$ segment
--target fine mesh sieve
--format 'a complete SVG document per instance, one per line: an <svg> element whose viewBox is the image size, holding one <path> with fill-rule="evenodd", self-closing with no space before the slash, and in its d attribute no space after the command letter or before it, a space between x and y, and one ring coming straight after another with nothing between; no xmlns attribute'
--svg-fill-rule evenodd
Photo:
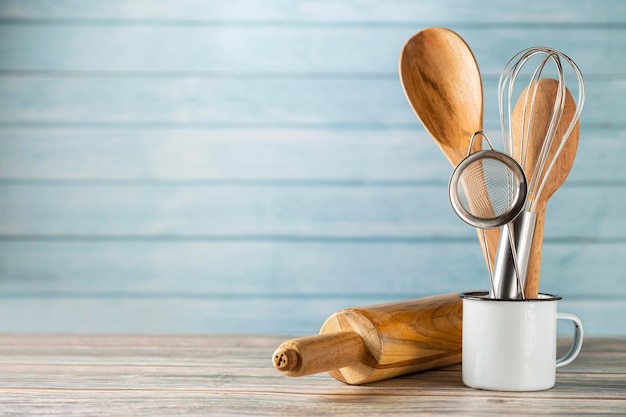
<svg viewBox="0 0 626 417"><path fill-rule="evenodd" d="M513 220L522 211L526 198L527 187L525 175L519 164L512 158L501 152L491 149L478 151L467 156L455 169L451 177L449 188L449 194L452 207L460 218L470 225L483 229L499 227Z"/></svg>
<svg viewBox="0 0 626 417"><path fill-rule="evenodd" d="M526 202L527 192L527 184L525 175L519 164L511 157L501 152L495 150L484 132L480 131L474 134L471 139L467 157L460 162L453 172L449 184L449 196L451 204L456 214L469 225L481 229L483 242L488 255L488 245L485 235L484 229L496 228L507 224L516 218L522 211ZM485 137L491 149L471 153L473 143L477 135ZM489 271L493 295L494 291L493 271L491 269L491 259L488 260ZM523 293L517 272L519 288ZM514 245L511 245L514 252Z"/></svg>

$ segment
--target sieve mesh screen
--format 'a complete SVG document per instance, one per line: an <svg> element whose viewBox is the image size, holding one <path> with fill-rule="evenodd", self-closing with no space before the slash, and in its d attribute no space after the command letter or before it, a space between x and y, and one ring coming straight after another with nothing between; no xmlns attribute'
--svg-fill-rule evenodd
<svg viewBox="0 0 626 417"><path fill-rule="evenodd" d="M476 217L485 220L497 218L513 210L520 185L511 168L501 161L493 158L481 158L470 163L461 173L457 186L457 191L460 203L467 212ZM486 192L477 192L477 187L483 187Z"/></svg>

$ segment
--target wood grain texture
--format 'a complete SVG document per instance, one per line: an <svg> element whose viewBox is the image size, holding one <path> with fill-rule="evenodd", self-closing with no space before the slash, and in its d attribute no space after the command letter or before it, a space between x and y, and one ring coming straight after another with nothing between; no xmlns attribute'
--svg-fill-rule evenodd
<svg viewBox="0 0 626 417"><path fill-rule="evenodd" d="M0 310L5 318L0 323L3 333L30 333L34 332L55 333L120 333L161 334L165 332L176 334L220 333L237 334L252 332L256 334L271 334L276 328L295 336L304 336L317 333L327 317L333 313L348 306L392 302L406 298L407 294L399 295L394 293L330 295L302 291L297 294L285 294L281 296L269 296L260 291L254 294L210 293L198 293L189 288L186 293L99 293L61 294L52 292L46 295L28 294L8 294L2 299ZM607 318L626 316L626 303L623 295L580 298L567 297L559 304L559 311L576 313L584 322L586 334L617 336L623 335L626 330L622 321L611 320ZM432 295L426 293L409 294L414 298ZM598 299L602 299L602 308L598 308ZM572 332L563 330L564 336ZM568 277L559 277L563 282Z"/></svg>
<svg viewBox="0 0 626 417"><path fill-rule="evenodd" d="M330 375L340 381L352 384L364 384L407 374L459 363L461 358L462 304L455 293L404 301L345 309L329 317L320 330L320 334L353 331L361 336L367 352L359 363L344 367L335 367L329 370Z"/></svg>
<svg viewBox="0 0 626 417"><path fill-rule="evenodd" d="M263 21L295 24L327 22L345 23L369 23L384 22L395 24L435 23L444 21L460 25L469 25L473 22L493 21L504 24L513 23L536 24L547 23L558 24L621 23L625 22L624 5L620 0L604 0L601 8L596 4L583 1L572 3L560 1L547 2L540 0L529 0L523 8L516 4L500 4L490 9L484 9L464 0L441 0L436 5L416 3L409 0L390 0L385 2L386 7L357 0L343 0L339 2L317 2L282 0L247 0L239 2L246 7L234 3L210 2L191 0L177 1L177 7L154 3L148 0L94 0L86 4L80 0L60 0L51 4L44 0L4 0L0 5L0 14L10 19L41 20L62 20L120 22L136 23L141 22L158 24L165 22L201 23L232 22L242 23ZM563 9L569 3L569 8Z"/></svg>
<svg viewBox="0 0 626 417"><path fill-rule="evenodd" d="M456 32L443 28L426 28L411 37L402 48L399 66L399 73L403 89L409 103L420 121L453 166L457 165L467 154L471 136L483 128L483 97L482 80L478 65L470 48ZM474 145L481 145L477 140Z"/></svg>
<svg viewBox="0 0 626 417"><path fill-rule="evenodd" d="M335 370L341 368L358 366L367 357L367 350L363 339L357 332L350 330L344 331L340 330L321 334L286 340L279 345L273 355L273 361L274 367L286 376L297 377Z"/></svg>
<svg viewBox="0 0 626 417"><path fill-rule="evenodd" d="M403 95L396 68L401 47L416 31L429 26L451 27L469 43L484 75L485 127L496 138L499 125L496 96L497 77L505 63L515 52L538 43L560 49L579 64L587 80L588 96L582 119L579 151L570 177L548 204L543 253L542 290L565 296L566 309L581 315L590 334L626 334L623 273L625 146L625 2L566 1L489 4L451 0L431 3L396 0L379 4L351 0L313 2L287 0L216 2L189 0L157 4L145 0L81 1L7 0L0 2L0 314L0 331L181 332L241 331L311 333L331 313L345 307L485 287L487 274L472 232L454 216L444 192L451 168L416 120ZM229 319L219 312L230 309L241 312Z"/></svg>
<svg viewBox="0 0 626 417"><path fill-rule="evenodd" d="M427 240L412 242L397 241L288 239L217 239L213 241L200 239L96 239L78 238L74 240L17 239L1 242L3 279L0 283L3 296L49 297L107 297L124 296L175 297L183 295L209 300L220 295L269 297L271 293L298 298L317 295L329 298L349 298L355 296L390 296L400 300L414 294L423 295L443 293L455 288L486 288L488 284L487 272L474 236L470 234L467 240L452 243ZM613 255L624 250L626 244L609 242L583 246L564 240L544 245L544 256L551 262L544 262L545 291L582 299L623 299L625 294L619 274L614 274ZM291 283L295 276L302 281L296 290ZM616 329L624 329L624 322L614 322ZM449 262L449 252L457 254L454 262ZM382 279L386 285L375 285Z"/></svg>
<svg viewBox="0 0 626 417"><path fill-rule="evenodd" d="M467 156L471 142L473 151L481 149L482 141L471 141L475 133L483 130L483 91L481 74L478 65L470 47L457 33L446 28L428 28L420 31L410 38L402 48L399 63L399 74L404 93L412 109L417 117L454 168ZM493 271L493 262L498 235L498 229L482 231L476 230L487 268ZM470 206L475 201L488 201L487 191L484 187L469 195L478 194L475 199L470 197Z"/></svg>
<svg viewBox="0 0 626 417"><path fill-rule="evenodd" d="M452 169L430 137L416 122L414 127L373 129L367 127L344 129L330 128L240 128L130 127L126 128L72 127L0 127L0 153L3 157L0 167L0 177L3 181L20 180L78 182L142 182L165 183L215 181L228 184L273 182L287 184L315 185L324 182L328 184L367 185L431 184L445 186ZM621 156L626 152L626 128L586 125L581 126L581 140L573 169L563 189L572 186L608 188L619 185L626 176L626 167ZM487 131L494 131L498 128L493 123ZM606 204L620 204L610 199Z"/></svg>
<svg viewBox="0 0 626 417"><path fill-rule="evenodd" d="M330 316L321 328L319 335L289 340L282 343L273 354L274 367L286 375L294 377L308 375L326 371L337 380L350 384L363 384L447 365L459 363L461 356L462 304L457 293L397 302L343 309Z"/></svg>
<svg viewBox="0 0 626 417"><path fill-rule="evenodd" d="M66 20L35 21L4 20L0 26L0 49L3 53L0 71L50 72L59 77L104 75L115 76L195 76L229 78L236 76L289 76L299 78L324 75L344 78L394 76L400 50L406 41L421 29L442 24L417 21L395 25L391 22L364 22L356 25L345 22L309 25L296 21L285 24L264 20L250 24L216 20L206 25L195 25L190 22L162 22L155 24L133 21L75 22ZM617 52L626 45L620 25L538 25L529 24L503 25L501 21L483 25L451 25L471 46L483 74L496 79L509 58L529 46L548 45L569 55L578 63L584 74L620 77L626 67L626 59ZM604 2L604 10L616 11L624 5L612 6ZM612 38L610 48L603 48L608 38ZM569 3L561 1L564 8Z"/></svg>
<svg viewBox="0 0 626 417"><path fill-rule="evenodd" d="M148 77L94 77L57 77L41 74L25 77L8 74L0 77L0 127L45 128L151 128L168 129L177 128L230 129L239 128L247 130L272 128L363 129L415 128L420 125L407 103L396 75L366 80L356 77L352 79L314 77L302 79L286 78L194 78L178 77L161 79ZM581 122L595 128L608 126L619 129L624 129L621 109L626 91L626 84L619 79L592 78L586 81L588 96ZM499 123L496 97L497 79L485 83L485 128L497 135Z"/></svg>
<svg viewBox="0 0 626 417"><path fill-rule="evenodd" d="M3 371L0 388L3 400L0 409L3 414L54 415L187 415L260 415L292 415L295 409L301 415L378 416L382 414L405 416L420 414L435 415L463 414L468 416L497 415L527 415L530 408L535 415L622 415L626 412L625 379L625 339L587 339L575 363L558 370L555 388L546 391L530 393L511 393L474 390L462 386L460 365L405 376L362 386L347 386L324 374L295 379L284 377L271 366L271 353L284 336L126 336L0 335L0 361Z"/></svg>
<svg viewBox="0 0 626 417"><path fill-rule="evenodd" d="M0 203L3 215L0 219L0 237L34 236L47 237L131 237L156 238L170 236L174 238L248 238L270 237L360 239L456 240L467 238L474 230L455 216L447 200L446 184L374 184L328 183L308 184L254 183L214 184L210 182L189 183L93 182L60 184L56 182L42 183L25 181L14 183L0 183L0 193L6 197ZM604 241L623 239L626 220L619 215L626 209L626 202L613 198L615 189L583 184L579 186L564 186L548 206L557 213L551 217L547 236L551 239L589 239ZM577 230L572 230L572 221L578 224ZM239 221L231 222L234 215Z"/></svg>

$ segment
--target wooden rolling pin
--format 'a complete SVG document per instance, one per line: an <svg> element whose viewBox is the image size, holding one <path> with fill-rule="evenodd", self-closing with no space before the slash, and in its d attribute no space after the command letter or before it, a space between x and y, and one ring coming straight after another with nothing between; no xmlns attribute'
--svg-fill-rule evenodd
<svg viewBox="0 0 626 417"><path fill-rule="evenodd" d="M287 376L296 377L327 371L333 378L348 384L362 384L461 362L462 306L462 301L456 293L385 304L345 309L334 314L323 324L319 335L284 341L273 354L274 367Z"/></svg>

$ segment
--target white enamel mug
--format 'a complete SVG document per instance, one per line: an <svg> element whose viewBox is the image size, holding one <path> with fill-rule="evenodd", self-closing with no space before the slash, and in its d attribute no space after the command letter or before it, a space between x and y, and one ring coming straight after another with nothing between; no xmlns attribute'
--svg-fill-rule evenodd
<svg viewBox="0 0 626 417"><path fill-rule="evenodd" d="M583 327L579 318L573 314L557 313L557 304L561 297L542 293L537 299L521 300L502 300L489 298L489 291L477 291L459 294L463 299L462 358L462 369L463 381L466 386L479 389L505 391L538 391L552 388L555 384L556 368L569 364L578 356L583 342ZM575 329L572 346L563 357L556 360L557 319L572 321Z"/></svg>

